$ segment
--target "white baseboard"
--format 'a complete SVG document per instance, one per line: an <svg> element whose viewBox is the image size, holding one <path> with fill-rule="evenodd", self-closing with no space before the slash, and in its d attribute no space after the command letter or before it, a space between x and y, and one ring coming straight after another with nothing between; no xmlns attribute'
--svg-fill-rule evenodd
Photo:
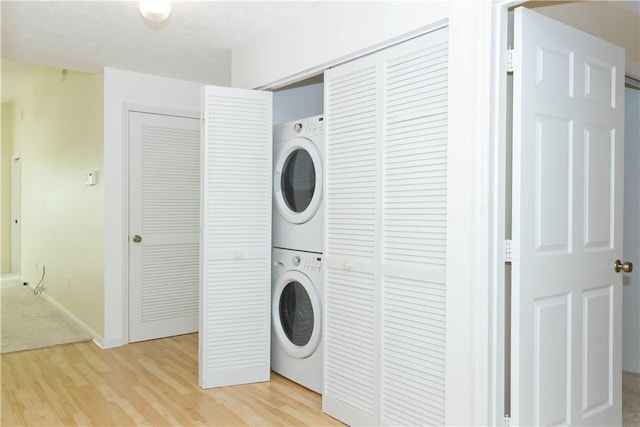
<svg viewBox="0 0 640 427"><path fill-rule="evenodd" d="M104 338L95 331L79 319L63 306L46 294L46 291L38 295L50 304L63 314L86 333L92 337L93 342L101 348L105 348L104 345ZM30 284L29 286L32 290L34 286Z"/></svg>
<svg viewBox="0 0 640 427"><path fill-rule="evenodd" d="M0 285L8 285L19 282L20 277L19 273L5 273L0 276Z"/></svg>

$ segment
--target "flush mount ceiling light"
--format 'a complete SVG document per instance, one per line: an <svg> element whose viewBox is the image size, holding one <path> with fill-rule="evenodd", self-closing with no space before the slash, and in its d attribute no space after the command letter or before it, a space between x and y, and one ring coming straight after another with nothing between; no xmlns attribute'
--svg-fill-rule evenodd
<svg viewBox="0 0 640 427"><path fill-rule="evenodd" d="M151 22L161 22L165 20L169 17L171 10L171 6L169 0L139 0L139 8L140 12L144 18Z"/></svg>

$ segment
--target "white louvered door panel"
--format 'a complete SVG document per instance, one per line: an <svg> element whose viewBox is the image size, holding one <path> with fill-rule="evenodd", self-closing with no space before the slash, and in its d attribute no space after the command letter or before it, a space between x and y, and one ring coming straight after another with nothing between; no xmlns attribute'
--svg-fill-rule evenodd
<svg viewBox="0 0 640 427"><path fill-rule="evenodd" d="M376 207L379 190L376 182L378 134L378 70L375 57L369 57L325 72L325 83L327 123L326 168L326 244L325 263L326 267L325 294L326 301L325 344L325 387L323 395L323 411L351 425L375 425L377 421L377 339L376 322L377 302L376 279Z"/></svg>
<svg viewBox="0 0 640 427"><path fill-rule="evenodd" d="M443 425L445 421L445 322L446 312L445 289L446 249L448 58L447 29L442 29L325 72L325 108L327 140L325 326L325 386L322 410L350 425Z"/></svg>
<svg viewBox="0 0 640 427"><path fill-rule="evenodd" d="M134 342L198 331L200 196L200 124L199 119L138 112L129 112L130 175L130 205L129 226L130 230L129 331L129 341ZM139 235L143 240L137 243L132 240L133 235Z"/></svg>
<svg viewBox="0 0 640 427"><path fill-rule="evenodd" d="M204 97L203 188L203 219L200 360L200 386L205 388L270 380L270 306L271 240L272 106L272 93L219 87L205 87Z"/></svg>
<svg viewBox="0 0 640 427"><path fill-rule="evenodd" d="M381 420L383 425L445 425L445 321L446 311L445 288L446 248L448 55L447 29L442 29L384 51L384 110L382 123L384 128L383 201L383 264L381 340Z"/></svg>

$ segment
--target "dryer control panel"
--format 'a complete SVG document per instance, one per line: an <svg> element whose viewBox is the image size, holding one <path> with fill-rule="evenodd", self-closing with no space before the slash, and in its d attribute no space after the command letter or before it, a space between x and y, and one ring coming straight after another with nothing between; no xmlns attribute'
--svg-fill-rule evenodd
<svg viewBox="0 0 640 427"><path fill-rule="evenodd" d="M296 122L293 126L294 132L299 135L309 137L324 133L323 132L323 124L324 124L322 115L317 117L300 122Z"/></svg>

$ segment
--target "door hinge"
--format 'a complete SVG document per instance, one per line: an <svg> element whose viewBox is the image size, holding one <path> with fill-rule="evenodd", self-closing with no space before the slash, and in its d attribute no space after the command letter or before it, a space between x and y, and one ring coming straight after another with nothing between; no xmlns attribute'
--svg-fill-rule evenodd
<svg viewBox="0 0 640 427"><path fill-rule="evenodd" d="M504 242L504 246L505 254L504 262L512 262L512 240L508 239L507 238Z"/></svg>
<svg viewBox="0 0 640 427"><path fill-rule="evenodd" d="M514 72L514 62L513 64L514 58L514 50L513 48L509 48L508 50L507 48L507 72L510 73Z"/></svg>

